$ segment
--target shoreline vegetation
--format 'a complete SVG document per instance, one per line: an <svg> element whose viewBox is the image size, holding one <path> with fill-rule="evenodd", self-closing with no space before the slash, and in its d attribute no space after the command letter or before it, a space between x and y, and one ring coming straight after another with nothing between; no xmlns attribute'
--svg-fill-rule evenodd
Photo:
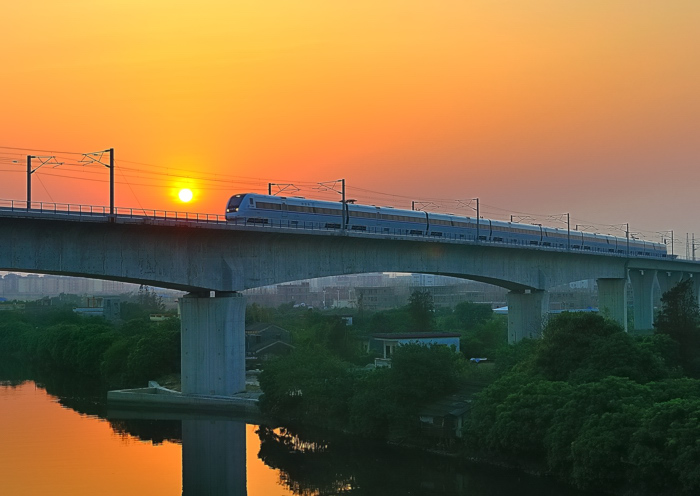
<svg viewBox="0 0 700 496"><path fill-rule="evenodd" d="M176 315L159 322L150 322L149 315L155 309L162 313L162 307L139 303L122 303L122 317L127 320L114 324L99 318L82 316L73 312L70 307L49 307L27 304L25 310L9 310L0 312L0 360L12 360L26 364L43 375L53 372L80 377L81 382L104 390L143 386L150 380L178 373L180 369L180 322Z"/></svg>
<svg viewBox="0 0 700 496"><path fill-rule="evenodd" d="M664 295L654 335L634 336L598 314L566 312L550 319L541 338L508 345L505 318L493 314L489 306L465 302L452 309L435 309L427 292L416 291L406 307L367 315L357 311L351 327L339 315L283 305L276 309L248 306L247 322L270 322L289 329L295 347L289 354L262 362L260 407L263 413L282 425L299 432L337 433L354 438L450 454L462 463L490 463L548 477L578 489L611 494L696 494L700 489L700 316L690 283L681 283ZM127 307L142 313L115 326L99 319L81 317L68 310L5 311L0 314L0 359L16 359L42 370L80 375L105 388L130 387L179 372L180 342L178 318L149 323L147 308ZM405 332L420 330L459 332L461 353L444 346L403 345L395 350L390 368L371 368L374 356L366 351L365 337L374 332ZM425 406L466 388L471 388L469 407L463 425L454 436L429 437L421 427L420 414ZM469 357L489 357L488 363L474 364Z"/></svg>
<svg viewBox="0 0 700 496"><path fill-rule="evenodd" d="M393 353L391 368L373 370L362 365L368 362L359 347L352 348L340 323L327 319L308 323L305 333L315 337L298 343L294 353L267 364L260 377L262 412L278 419L281 425L327 430L407 446L451 451L464 461L494 464L552 478L581 490L613 494L698 494L700 487L700 315L690 282L682 283L664 295L654 334L634 337L617 324L593 313L564 313L550 319L540 340L525 340L513 346L507 345L504 323L488 313L476 322L455 317L461 312L473 315L480 310L472 303L447 314L413 303L403 309L375 314L359 328L355 342L376 322L393 322L392 331L430 329L461 332L462 355L443 347L402 346ZM422 432L418 416L425 405L468 385L480 384L484 388L473 396L459 440L437 443ZM469 356L488 356L494 363L476 365L468 361Z"/></svg>

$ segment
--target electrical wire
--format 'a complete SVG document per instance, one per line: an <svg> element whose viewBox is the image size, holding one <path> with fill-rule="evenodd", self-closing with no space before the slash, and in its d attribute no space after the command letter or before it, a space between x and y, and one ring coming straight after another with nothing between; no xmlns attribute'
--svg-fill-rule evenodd
<svg viewBox="0 0 700 496"><path fill-rule="evenodd" d="M117 159L114 167L120 171L121 180L115 183L128 186L138 205L143 208L132 186L156 188L163 187L162 182L157 182L161 177L173 180L205 183L197 185L197 189L207 191L230 191L232 186L240 187L242 185L260 188L267 183L293 186L299 190L292 193L305 194L306 190L313 190L313 195L322 199L338 200L337 180L321 182L282 180L268 181L262 178L230 174L210 173L123 159ZM11 166L15 164L24 167L21 151L51 153L56 161L61 161L60 165L54 165L51 170L60 168L69 174L58 174L42 170L41 175L65 179L107 183L109 179L101 177L85 177L86 174L96 176L104 173L100 170L107 166L102 162L83 163L72 157L61 156L60 154L87 156L105 151L83 153L83 152L37 149L20 147L0 146L0 165ZM436 211L465 211L472 215L475 209L470 203L477 199L459 199L439 197L419 197L383 192L357 186L349 186L346 191L346 196L359 197L363 203L376 204L401 201L430 204ZM548 215L509 209L481 202L480 215L487 215L492 218L515 216L548 222L565 222L561 218L563 214ZM575 224L591 226L595 230L611 230L624 231L619 224L600 224L571 217L570 222ZM660 232L637 230L634 234L646 233L657 237ZM127 166L123 164L141 165L159 170L150 170ZM37 176L47 195L52 197L41 178ZM0 169L0 172L25 172L17 169Z"/></svg>

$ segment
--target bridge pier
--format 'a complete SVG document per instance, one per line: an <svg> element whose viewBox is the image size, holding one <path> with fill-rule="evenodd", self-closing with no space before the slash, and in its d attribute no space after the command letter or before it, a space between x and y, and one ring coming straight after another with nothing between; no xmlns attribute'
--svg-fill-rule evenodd
<svg viewBox="0 0 700 496"><path fill-rule="evenodd" d="M181 317L181 388L183 394L225 396L229 396L245 391L245 298L237 293L217 293L216 298L208 295L191 293L180 299Z"/></svg>
<svg viewBox="0 0 700 496"><path fill-rule="evenodd" d="M549 302L549 293L544 291L520 292L510 291L506 296L506 300L508 308L508 340L509 344L513 344L525 338L539 338L543 327L548 310Z"/></svg>
<svg viewBox="0 0 700 496"><path fill-rule="evenodd" d="M659 284L660 290L661 296L681 281L683 276L683 272L657 271L657 279Z"/></svg>
<svg viewBox="0 0 700 496"><path fill-rule="evenodd" d="M645 330L653 328L654 318L654 303L653 290L656 274L656 270L630 270L629 275L634 297L634 305L633 309L634 321L634 330Z"/></svg>
<svg viewBox="0 0 700 496"><path fill-rule="evenodd" d="M617 322L627 331L627 298L626 287L627 279L623 278L602 278L597 279L598 291L598 305L600 314Z"/></svg>
<svg viewBox="0 0 700 496"><path fill-rule="evenodd" d="M693 273L685 273L683 276L683 280L691 279L692 283L692 288L696 302L700 303L700 277L695 276Z"/></svg>

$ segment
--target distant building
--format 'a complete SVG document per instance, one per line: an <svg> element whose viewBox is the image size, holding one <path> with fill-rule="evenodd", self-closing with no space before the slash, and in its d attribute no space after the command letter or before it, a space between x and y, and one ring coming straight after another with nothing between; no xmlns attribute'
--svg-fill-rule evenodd
<svg viewBox="0 0 700 496"><path fill-rule="evenodd" d="M113 322L120 319L121 311L120 298L115 296L109 297L93 297L95 296L87 298L86 306L74 308L74 312L81 315L98 317L102 317L107 320Z"/></svg>
<svg viewBox="0 0 700 496"><path fill-rule="evenodd" d="M441 332L412 332L408 333L379 333L371 335L368 345L368 352L375 352L379 353L382 359L389 359L397 347L408 344L416 344L428 346L442 345L447 346L454 346L456 352L460 352L460 339L461 335L457 333Z"/></svg>
<svg viewBox="0 0 700 496"><path fill-rule="evenodd" d="M257 323L246 326L245 335L246 355L250 357L265 358L271 355L277 355L289 353L294 347L291 343L290 335L289 331L273 324L265 323Z"/></svg>
<svg viewBox="0 0 700 496"><path fill-rule="evenodd" d="M430 438L447 447L453 444L456 439L462 437L462 429L466 418L471 408L472 396L483 389L486 384L473 383L465 386L458 392L439 399L430 404L423 407L419 412L420 431L423 436Z"/></svg>

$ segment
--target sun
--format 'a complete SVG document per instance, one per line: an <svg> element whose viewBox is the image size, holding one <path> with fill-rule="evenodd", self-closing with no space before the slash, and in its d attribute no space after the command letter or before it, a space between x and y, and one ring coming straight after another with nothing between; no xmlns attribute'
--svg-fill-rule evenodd
<svg viewBox="0 0 700 496"><path fill-rule="evenodd" d="M193 193L190 189L184 188L179 191L178 196L180 200L181 201L185 203L190 202L193 198Z"/></svg>

